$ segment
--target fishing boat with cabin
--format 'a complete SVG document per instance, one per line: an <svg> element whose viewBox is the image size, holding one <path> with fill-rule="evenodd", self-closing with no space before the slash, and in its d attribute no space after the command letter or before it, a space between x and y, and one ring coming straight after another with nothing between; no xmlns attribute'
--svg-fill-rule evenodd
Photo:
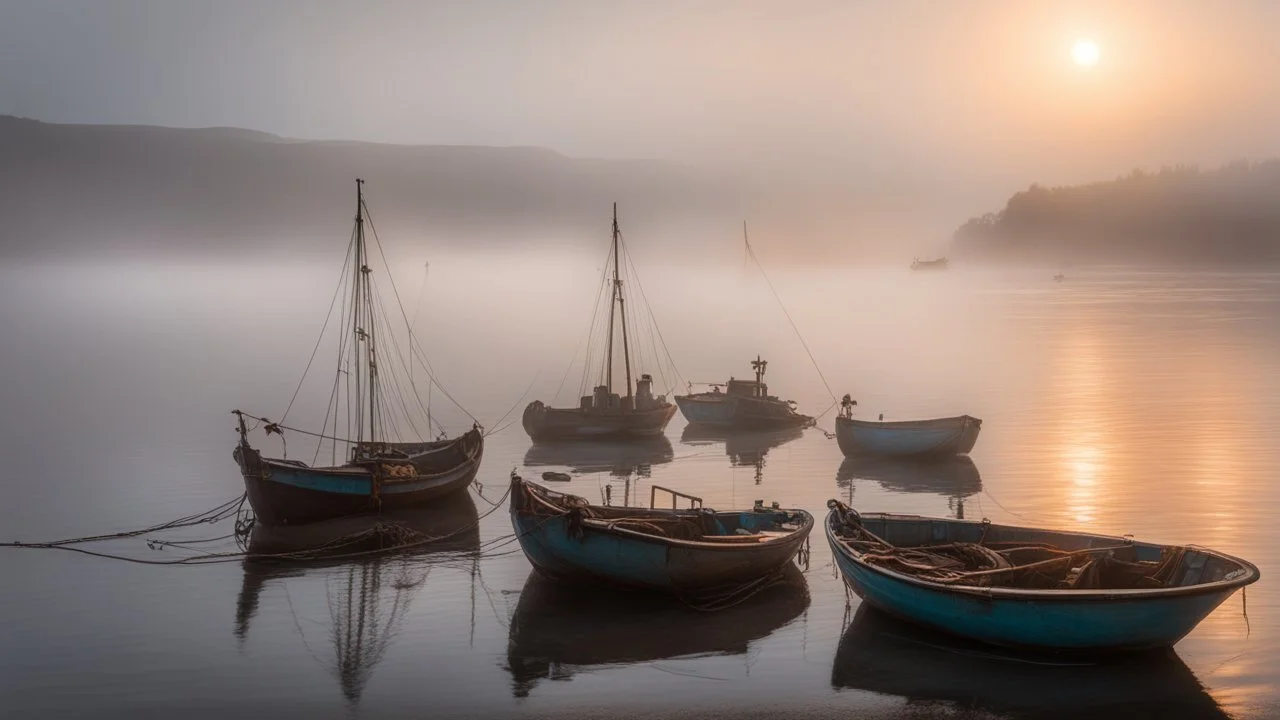
<svg viewBox="0 0 1280 720"><path fill-rule="evenodd" d="M835 424L835 435L841 450L846 457L875 456L905 458L936 458L968 454L976 444L982 423L981 419L969 415L923 420L901 421L884 421L882 414L877 422L853 418L853 409L857 404L847 393L841 401L841 410Z"/></svg>
<svg viewBox="0 0 1280 720"><path fill-rule="evenodd" d="M1129 652L1171 647L1237 590L1259 580L1259 570L1249 562L1200 546L1155 544L1095 534L1009 526L980 521L888 514L861 514L835 499L829 501L825 532L836 563L847 585L865 602L891 615L948 633L994 645L1052 652Z"/></svg>
<svg viewBox="0 0 1280 720"><path fill-rule="evenodd" d="M652 374L641 373L633 388L632 357L628 327L627 297L622 278L620 236L616 202L613 207L612 241L609 259L613 268L601 380L592 390L591 395L582 395L578 408L554 408L536 399L527 406L522 417L522 425L533 442L576 440L648 438L663 434L677 407L667 400L664 394L654 395ZM615 337L620 327L626 394L620 395L614 390L614 373Z"/></svg>
<svg viewBox="0 0 1280 720"><path fill-rule="evenodd" d="M306 431L235 409L240 440L232 453L241 470L249 502L258 521L270 525L298 525L344 516L417 505L465 491L474 478L482 458L484 439L479 423L455 438L445 438L442 427L436 439L428 440L434 420L418 394L412 363L415 359L429 372L429 364L405 316L408 362L383 310L383 303L377 293L365 228L368 212L363 195L363 180L357 180L357 212L343 273L329 311L331 315L340 297L345 315L340 322L338 346L339 363L329 387L329 401L320 431ZM286 457L268 458L250 444L246 418L269 435L299 435L316 441L312 464ZM374 233L374 245L385 266L385 257ZM330 464L317 464L322 454L330 454ZM395 436L413 433L417 439L404 441ZM323 329L312 358L317 354L324 337ZM440 387L434 376L427 380Z"/></svg>
<svg viewBox="0 0 1280 720"><path fill-rule="evenodd" d="M795 402L769 395L764 379L768 362L758 357L750 363L756 375L754 380L742 380L731 377L726 383L707 383L713 390L693 394L690 385L690 394L674 397L678 407L691 426L736 430L766 430L808 426L813 424L814 418L795 411Z"/></svg>
<svg viewBox="0 0 1280 720"><path fill-rule="evenodd" d="M650 488L650 508L591 505L583 498L553 491L511 472L510 509L513 528L531 565L548 577L565 582L598 583L649 590L700 599L731 596L771 582L805 546L815 520L808 511L756 504L751 510L717 512L702 506L702 499L655 485ZM655 507L659 491L671 496L671 509ZM687 500L688 508L676 507Z"/></svg>

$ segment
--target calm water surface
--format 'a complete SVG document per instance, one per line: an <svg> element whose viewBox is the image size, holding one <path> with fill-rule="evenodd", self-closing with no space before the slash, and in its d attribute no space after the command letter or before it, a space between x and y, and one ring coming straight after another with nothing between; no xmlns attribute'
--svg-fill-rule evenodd
<svg viewBox="0 0 1280 720"><path fill-rule="evenodd" d="M664 442L624 451L533 449L518 424L519 409L531 398L574 404L582 371L564 372L587 329L598 266L478 256L433 259L418 322L442 382L491 430L516 402L515 423L488 438L480 493L449 512L479 528L421 555L299 567L141 565L54 551L0 550L0 715L7 717L559 717L623 713L635 717L1166 716L1275 717L1280 673L1279 509L1280 421L1280 275L1078 270L1058 285L1049 272L814 268L772 270L773 280L835 393L855 396L862 417L906 418L967 413L984 418L983 433L971 458L927 472L846 462L822 431L721 439L688 434L678 414ZM603 593L566 593L537 579L514 543L505 506L493 511L513 467L531 477L552 469L574 473L564 489L598 502L605 491L646 503L653 483L690 492L723 509L765 500L822 512L829 497L849 498L858 509L980 518L1207 545L1256 562L1262 581L1225 603L1168 655L1117 665L1060 667L1008 661L891 623L846 596L819 531L807 569L727 613L711 615ZM0 385L4 539L40 540L143 527L215 505L243 491L233 459L232 407L279 417L311 352L337 273L337 265L283 268L22 266L0 269ZM676 267L638 256L649 301L683 381L747 377L757 352L769 360L769 387L814 415L832 400L761 278L741 268ZM290 424L317 424L327 394L321 382L304 387ZM138 538L100 548L148 561L191 554L179 548L151 550ZM227 524L166 534L169 540L213 538L231 532ZM458 432L470 423L437 396L432 411ZM400 280L409 304L422 281L408 262ZM231 540L202 544L209 551L236 549Z"/></svg>

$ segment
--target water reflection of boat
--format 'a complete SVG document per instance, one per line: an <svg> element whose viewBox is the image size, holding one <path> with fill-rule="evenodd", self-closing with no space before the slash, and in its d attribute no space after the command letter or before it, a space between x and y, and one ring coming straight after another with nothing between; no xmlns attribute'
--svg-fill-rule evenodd
<svg viewBox="0 0 1280 720"><path fill-rule="evenodd" d="M836 476L837 486L848 487L856 480L873 480L887 490L895 492L919 494L935 494L957 499L969 497L982 491L982 479L974 462L967 456L953 456L925 462L872 457L860 458L847 458L841 463Z"/></svg>
<svg viewBox="0 0 1280 720"><path fill-rule="evenodd" d="M525 454L524 463L526 467L552 466L565 467L576 473L588 473L607 472L620 478L634 474L648 477L652 466L671 462L674 455L672 444L665 436L656 436L617 441L542 443L532 445Z"/></svg>
<svg viewBox="0 0 1280 720"><path fill-rule="evenodd" d="M589 592L566 587L533 572L528 576L510 624L507 666L513 681L514 696L526 697L540 679L566 679L576 673L604 666L643 663L678 657L745 654L751 642L770 635L804 612L811 602L804 576L794 564L788 564L781 582L763 590L737 606L711 613L701 612L680 603L593 589Z"/></svg>
<svg viewBox="0 0 1280 720"><path fill-rule="evenodd" d="M703 426L688 425L681 434L681 443L695 446L723 442L732 467L754 467L756 471L756 480L757 484L762 480L765 457L769 450L800 438L804 432L804 428L794 427L776 430L738 431Z"/></svg>
<svg viewBox="0 0 1280 720"><path fill-rule="evenodd" d="M414 595L420 590L435 559L454 559L456 553L473 553L479 550L478 513L470 494L461 494L435 504L378 515L352 516L296 527L255 525L248 542L249 555L312 553L312 560L245 559L233 633L242 641L247 637L266 585L294 578L321 577L326 581L331 625L327 633L333 645L333 663L327 668L335 675L344 696L353 703L358 702L366 683L394 637ZM422 543L404 550L369 554L377 549L414 541Z"/></svg>
<svg viewBox="0 0 1280 720"><path fill-rule="evenodd" d="M899 696L911 703L953 703L961 708L1005 716L1047 718L1128 718L1132 717L1229 718L1173 650L1101 660L1074 661L1012 653L960 640L907 623L862 604L841 639L832 671L832 686Z"/></svg>

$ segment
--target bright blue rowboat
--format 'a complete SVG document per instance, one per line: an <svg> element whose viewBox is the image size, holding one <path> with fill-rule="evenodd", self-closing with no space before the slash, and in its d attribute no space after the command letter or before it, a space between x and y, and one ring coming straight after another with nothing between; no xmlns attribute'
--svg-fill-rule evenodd
<svg viewBox="0 0 1280 720"><path fill-rule="evenodd" d="M513 526L522 548L532 565L545 575L558 580L619 585L691 596L724 595L747 589L775 578L803 547L814 524L813 516L804 510L769 508L758 505L750 511L716 512L706 508L662 509L589 505L580 497L559 493L524 480L512 472L510 509ZM673 493L700 504L700 499Z"/></svg>
<svg viewBox="0 0 1280 720"><path fill-rule="evenodd" d="M836 436L840 449L847 457L872 456L895 457L936 457L968 454L976 444L982 420L971 416L961 416L927 420L890 422L857 420L847 416L836 417Z"/></svg>
<svg viewBox="0 0 1280 720"><path fill-rule="evenodd" d="M986 522L885 514L860 514L832 499L825 529L835 560L847 584L868 604L903 619L990 644L1039 650L1101 652L1146 650L1173 646L1237 589L1257 581L1258 568L1243 560L1195 546L1163 546L1117 537L996 525ZM960 565L947 565L945 558L962 558Z"/></svg>

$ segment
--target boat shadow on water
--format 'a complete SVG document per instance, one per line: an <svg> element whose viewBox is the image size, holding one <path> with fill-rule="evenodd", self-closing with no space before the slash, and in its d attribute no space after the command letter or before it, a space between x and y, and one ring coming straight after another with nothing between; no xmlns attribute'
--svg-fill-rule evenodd
<svg viewBox="0 0 1280 720"><path fill-rule="evenodd" d="M506 667L511 676L514 697L527 697L540 680L568 680L577 673L613 666L634 665L675 658L746 654L750 643L768 636L801 615L811 602L805 577L793 563L788 563L780 580L733 606L714 612L704 612L672 599L605 589L567 586L533 572L528 576L511 620Z"/></svg>
<svg viewBox="0 0 1280 720"><path fill-rule="evenodd" d="M337 681L344 697L353 705L357 704L373 671L392 642L413 598L421 591L432 568L448 563L475 563L479 549L479 515L469 492L429 505L378 514L345 517L296 527L255 525L249 537L241 587L237 600L233 634L241 643L246 642L263 594L270 585L284 586L289 580L316 579L326 584L330 622L323 633L333 645L329 663L322 663Z"/></svg>
<svg viewBox="0 0 1280 720"><path fill-rule="evenodd" d="M1164 717L1222 719L1230 717L1172 649L1130 655L1087 659L1065 659L1048 655L1008 651L944 635L898 619L862 603L840 641L832 672L832 686L837 689L856 689L905 698L911 705L942 704L1009 717L1062 718L1107 718Z"/></svg>
<svg viewBox="0 0 1280 720"><path fill-rule="evenodd" d="M634 475L649 477L652 466L670 463L674 457L674 448L665 435L624 441L581 441L545 442L532 445L525 454L523 464L527 467L563 467L575 474L606 473L618 477Z"/></svg>

